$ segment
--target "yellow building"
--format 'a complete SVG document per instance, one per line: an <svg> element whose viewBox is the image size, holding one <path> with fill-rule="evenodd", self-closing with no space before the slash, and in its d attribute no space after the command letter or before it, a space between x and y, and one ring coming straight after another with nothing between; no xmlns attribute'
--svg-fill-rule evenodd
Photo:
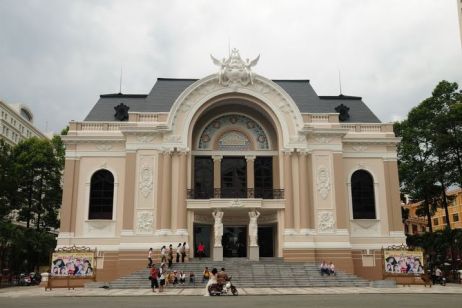
<svg viewBox="0 0 462 308"><path fill-rule="evenodd" d="M428 224L426 217L420 217L416 215L416 211L421 203L420 202L403 205L403 208L408 209L409 213L408 218L405 222L405 234L417 234L425 232ZM447 195L450 197L449 205L448 209L451 228L462 228L462 224L461 220L462 214L462 188L448 191ZM444 208L438 208L434 214L431 220L433 231L442 230L447 226L447 219Z"/></svg>

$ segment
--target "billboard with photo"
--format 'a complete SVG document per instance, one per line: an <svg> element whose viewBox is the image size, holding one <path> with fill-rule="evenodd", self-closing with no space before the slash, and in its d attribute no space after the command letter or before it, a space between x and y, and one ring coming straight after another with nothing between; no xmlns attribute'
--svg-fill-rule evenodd
<svg viewBox="0 0 462 308"><path fill-rule="evenodd" d="M94 276L95 256L94 252L90 251L83 252L61 251L52 253L51 276L85 276Z"/></svg>
<svg viewBox="0 0 462 308"><path fill-rule="evenodd" d="M423 254L422 250L410 250L403 249L399 250L384 250L385 271L386 273L405 274L420 274L424 273Z"/></svg>

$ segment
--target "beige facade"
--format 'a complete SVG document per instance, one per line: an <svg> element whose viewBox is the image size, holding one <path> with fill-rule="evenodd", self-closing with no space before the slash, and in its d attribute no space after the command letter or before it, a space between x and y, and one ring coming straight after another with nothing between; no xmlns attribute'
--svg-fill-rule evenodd
<svg viewBox="0 0 462 308"><path fill-rule="evenodd" d="M329 113L302 113L292 96L275 82L252 73L250 82L223 83L223 76L215 74L193 82L176 97L168 112L147 112L130 110L128 121L93 121L71 122L68 135L63 137L67 146L63 201L61 212L62 222L57 246L80 245L95 247L99 251L98 280L111 279L145 266L146 251L151 246L157 251L164 245L188 242L191 248L190 257L194 257L194 251L200 237L208 247L211 258L219 258L218 253L258 258L249 243L250 233L238 239L238 232L250 232L249 212L258 210L258 238L260 254L295 261L317 261L325 259L334 261L340 269L370 278L381 277L380 253L381 247L404 243L403 226L401 222L396 154L396 145L400 140L393 135L392 124L341 122L335 109ZM110 171L114 178L112 219L89 219L92 174L101 169ZM354 219L352 176L359 169L372 176L374 219ZM224 231L222 248L214 244L214 218L211 213L216 210L222 211ZM371 254L377 262L363 264L362 258ZM236 247L227 245L234 235ZM198 187L211 187L207 194ZM228 177L227 165L233 170Z"/></svg>

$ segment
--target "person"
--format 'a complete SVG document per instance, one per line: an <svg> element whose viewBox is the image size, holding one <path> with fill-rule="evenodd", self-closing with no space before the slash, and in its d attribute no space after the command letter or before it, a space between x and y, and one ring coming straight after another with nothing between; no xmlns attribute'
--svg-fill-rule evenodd
<svg viewBox="0 0 462 308"><path fill-rule="evenodd" d="M179 263L180 259L181 249L182 245L183 244L179 243L176 250L176 263Z"/></svg>
<svg viewBox="0 0 462 308"><path fill-rule="evenodd" d="M441 283L442 279L442 272L440 268L438 267L436 267L435 272L435 280L434 284L437 283Z"/></svg>
<svg viewBox="0 0 462 308"><path fill-rule="evenodd" d="M157 268L153 265L151 264L150 276L151 286L152 292L155 292L155 289L158 288L159 288L158 277L158 272Z"/></svg>
<svg viewBox="0 0 462 308"><path fill-rule="evenodd" d="M187 245L185 241L182 246L180 251L181 255L181 261L183 264L186 256L186 251L187 247L186 247Z"/></svg>
<svg viewBox="0 0 462 308"><path fill-rule="evenodd" d="M173 285L177 285L179 282L179 273L175 270L172 275L172 283Z"/></svg>
<svg viewBox="0 0 462 308"><path fill-rule="evenodd" d="M166 255L166 246L164 246L166 245L162 246L161 251L161 263L163 263L167 262Z"/></svg>
<svg viewBox="0 0 462 308"><path fill-rule="evenodd" d="M152 257L152 253L153 249L151 247L148 252L148 263L147 268L151 268L152 264L153 264Z"/></svg>
<svg viewBox="0 0 462 308"><path fill-rule="evenodd" d="M172 244L169 245L168 256L168 268L170 269L172 267L173 257L173 249Z"/></svg>
<svg viewBox="0 0 462 308"><path fill-rule="evenodd" d="M195 285L195 276L194 272L191 271L189 275L189 283Z"/></svg>
<svg viewBox="0 0 462 308"><path fill-rule="evenodd" d="M332 261L331 263L330 261L329 270L330 275L332 275L336 276L335 266Z"/></svg>
<svg viewBox="0 0 462 308"><path fill-rule="evenodd" d="M321 276L325 276L323 275L325 274L329 275L330 274L327 263L324 260L321 262L320 269Z"/></svg>
<svg viewBox="0 0 462 308"><path fill-rule="evenodd" d="M162 263L159 269L158 278L159 276L159 293L163 292L163 291L165 284L165 263Z"/></svg>
<svg viewBox="0 0 462 308"><path fill-rule="evenodd" d="M186 276L185 272L181 271L179 273L179 281L180 285L184 285L185 283Z"/></svg>
<svg viewBox="0 0 462 308"><path fill-rule="evenodd" d="M197 250L199 259L200 261L202 257L205 257L205 247L203 243L201 241L200 243Z"/></svg>
<svg viewBox="0 0 462 308"><path fill-rule="evenodd" d="M210 277L207 283L205 288L205 292L204 296L208 296L210 295L208 291L209 286L214 285L212 284L217 284L217 276L218 270L215 268L213 268L210 274Z"/></svg>
<svg viewBox="0 0 462 308"><path fill-rule="evenodd" d="M204 272L203 270L203 274L202 283L203 283L209 280L210 278L210 273L208 267L205 267Z"/></svg>
<svg viewBox="0 0 462 308"><path fill-rule="evenodd" d="M227 274L225 270L225 268L221 268L221 271L217 273L217 283L221 285L224 285L228 279L229 279Z"/></svg>

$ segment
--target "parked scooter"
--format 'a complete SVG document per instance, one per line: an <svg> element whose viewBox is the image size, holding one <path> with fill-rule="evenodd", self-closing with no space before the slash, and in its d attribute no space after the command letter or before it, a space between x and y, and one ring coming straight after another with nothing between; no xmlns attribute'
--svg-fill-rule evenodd
<svg viewBox="0 0 462 308"><path fill-rule="evenodd" d="M30 275L25 273L21 273L19 277L18 284L20 286L30 286L32 282L31 276Z"/></svg>
<svg viewBox="0 0 462 308"><path fill-rule="evenodd" d="M41 278L42 280L41 274L33 272L31 272L30 275L31 281L31 285L39 285L41 282Z"/></svg>
<svg viewBox="0 0 462 308"><path fill-rule="evenodd" d="M227 280L225 284L213 284L208 287L208 291L210 295L210 296L229 295L233 294L232 295L236 296L238 295L238 291L236 287L231 283L231 278L233 277L229 277L228 282Z"/></svg>

